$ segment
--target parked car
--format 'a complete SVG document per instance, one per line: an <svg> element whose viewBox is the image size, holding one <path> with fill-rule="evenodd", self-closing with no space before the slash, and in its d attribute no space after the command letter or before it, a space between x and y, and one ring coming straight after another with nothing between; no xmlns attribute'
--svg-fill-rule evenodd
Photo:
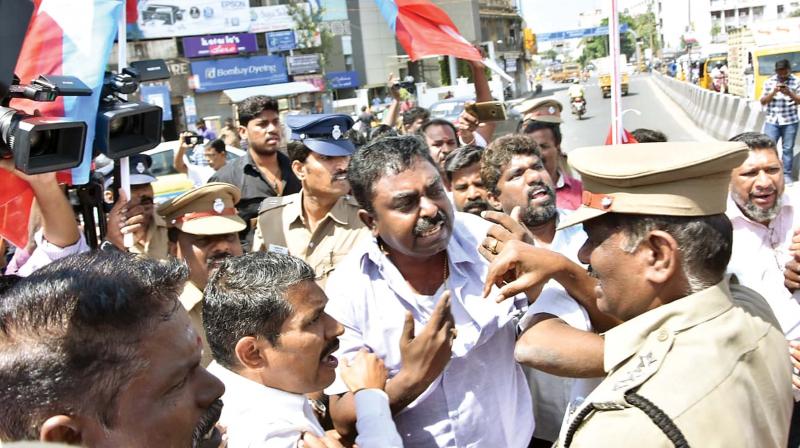
<svg viewBox="0 0 800 448"><path fill-rule="evenodd" d="M161 143L156 148L143 152L150 155L153 160L151 170L157 181L153 183L154 195L154 202L160 203L177 196L193 188L193 185L186 174L178 172L174 166L174 155L179 147L179 140L174 140ZM226 147L227 154L226 158L228 163L233 160L244 155L246 151L230 146ZM187 156L191 159L193 152L187 150ZM198 145L195 150L202 151L203 145Z"/></svg>
<svg viewBox="0 0 800 448"><path fill-rule="evenodd" d="M447 120L457 126L459 117L464 109L464 104L468 101L475 101L474 97L453 98L439 101L431 105L429 109L431 118L439 118ZM500 136L516 132L517 126L521 119L520 114L506 103L506 121L498 122L495 131L496 135Z"/></svg>

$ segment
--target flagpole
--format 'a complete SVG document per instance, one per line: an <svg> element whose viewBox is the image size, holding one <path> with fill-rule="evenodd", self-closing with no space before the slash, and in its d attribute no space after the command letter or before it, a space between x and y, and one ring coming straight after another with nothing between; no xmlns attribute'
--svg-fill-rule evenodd
<svg viewBox="0 0 800 448"><path fill-rule="evenodd" d="M123 69L127 67L127 50L126 7L124 3L119 16L118 35L118 73L121 73ZM129 201L131 196L129 161L129 156L118 159L120 170L120 185ZM134 244L132 233L126 233L124 237L123 243L125 247L132 247Z"/></svg>
<svg viewBox="0 0 800 448"><path fill-rule="evenodd" d="M621 143L622 128L621 97L620 74L619 53L620 55L620 39L617 0L610 0L609 33L609 53L611 68L611 114L612 144L617 144Z"/></svg>

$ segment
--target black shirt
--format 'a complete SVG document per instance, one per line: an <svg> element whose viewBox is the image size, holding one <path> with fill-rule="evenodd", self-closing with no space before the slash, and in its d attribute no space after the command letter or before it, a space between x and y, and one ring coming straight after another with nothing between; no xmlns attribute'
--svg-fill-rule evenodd
<svg viewBox="0 0 800 448"><path fill-rule="evenodd" d="M244 155L225 165L210 178L208 182L225 182L237 186L241 191L241 198L236 207L239 215L248 226L240 234L240 238L244 251L249 251L252 246L252 238L253 232L250 225L252 219L257 217L259 206L265 197L279 196L275 190L265 178L253 161L249 152ZM279 151L276 155L281 172L283 189L282 195L287 195L299 192L301 188L301 184L292 171L290 158Z"/></svg>

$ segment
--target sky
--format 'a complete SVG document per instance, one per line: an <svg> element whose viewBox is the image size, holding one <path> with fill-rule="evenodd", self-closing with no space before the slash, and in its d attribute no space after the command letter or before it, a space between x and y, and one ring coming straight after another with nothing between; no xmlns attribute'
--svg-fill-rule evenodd
<svg viewBox="0 0 800 448"><path fill-rule="evenodd" d="M550 0L520 0L519 3L522 7L523 17L529 27L536 33L542 33L575 29L579 28L578 17L579 13L596 9L602 9L610 6L611 0L564 0L557 2ZM645 0L618 0L618 8L620 12L629 6L645 3ZM563 7L554 7L554 4L565 6Z"/></svg>

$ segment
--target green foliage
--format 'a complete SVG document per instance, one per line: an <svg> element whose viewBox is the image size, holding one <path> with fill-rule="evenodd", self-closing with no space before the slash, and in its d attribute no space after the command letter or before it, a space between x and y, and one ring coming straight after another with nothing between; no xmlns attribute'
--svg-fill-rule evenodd
<svg viewBox="0 0 800 448"><path fill-rule="evenodd" d="M321 63L324 67L328 52L332 49L333 40L333 36L329 29L321 25L323 21L324 8L311 8L309 12L304 6L306 2L290 2L287 6L288 13L293 17L296 27L299 48L294 51L300 54L306 54L321 53ZM315 45L315 36L319 36L321 43L320 47Z"/></svg>
<svg viewBox="0 0 800 448"><path fill-rule="evenodd" d="M800 17L800 9L797 9L793 11L789 14L789 17Z"/></svg>
<svg viewBox="0 0 800 448"><path fill-rule="evenodd" d="M593 59L608 56L608 50L609 40L608 36L596 36L582 39L583 51L579 58L579 62L584 65ZM635 52L635 42L633 36L629 33L622 33L620 42L621 52L626 55L629 60ZM624 14L619 14L619 25L626 24L631 28L636 30L634 20L631 16ZM604 18L601 22L601 25L608 26L608 19Z"/></svg>
<svg viewBox="0 0 800 448"><path fill-rule="evenodd" d="M555 60L558 54L557 53L554 49L550 48L547 52L544 53L544 57L548 58L552 60Z"/></svg>
<svg viewBox="0 0 800 448"><path fill-rule="evenodd" d="M441 57L439 61L440 74L442 86L453 85L456 84L450 80L449 66L448 57ZM469 64L466 60L457 59L457 76L467 78L469 83L474 82L472 72Z"/></svg>

